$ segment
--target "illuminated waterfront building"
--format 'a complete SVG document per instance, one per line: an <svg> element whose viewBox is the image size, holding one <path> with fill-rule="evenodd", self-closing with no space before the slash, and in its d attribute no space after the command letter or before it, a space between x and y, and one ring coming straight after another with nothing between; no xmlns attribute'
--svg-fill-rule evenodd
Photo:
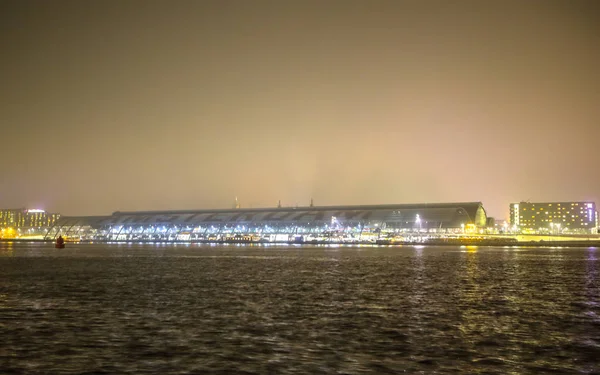
<svg viewBox="0 0 600 375"><path fill-rule="evenodd" d="M59 220L60 215L56 213L49 213L43 210L35 209L0 209L0 238L36 237L42 238L47 232L49 228L53 226Z"/></svg>
<svg viewBox="0 0 600 375"><path fill-rule="evenodd" d="M598 225L596 206L595 202L547 202L541 203L522 202L510 204L510 218L511 226L525 232L529 231L539 233L559 234L562 233L596 233Z"/></svg>
<svg viewBox="0 0 600 375"><path fill-rule="evenodd" d="M56 213L49 213L43 210L35 209L0 209L0 227L7 228L7 227L18 228L51 227L59 219L60 215Z"/></svg>
<svg viewBox="0 0 600 375"><path fill-rule="evenodd" d="M345 242L374 241L380 239L402 238L408 236L434 234L460 234L478 231L486 226L487 215L480 201L467 203L415 204L393 205L302 207L288 207L245 209L239 208L215 210L158 211L141 212L116 212L109 216L87 217L62 217L48 232L44 238L53 239L59 235L74 240L129 241L237 241L292 242L327 241Z"/></svg>

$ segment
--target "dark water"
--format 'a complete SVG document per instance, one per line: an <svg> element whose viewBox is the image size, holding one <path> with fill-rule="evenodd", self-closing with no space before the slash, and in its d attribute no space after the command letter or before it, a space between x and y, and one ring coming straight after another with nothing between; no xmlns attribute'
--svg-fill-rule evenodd
<svg viewBox="0 0 600 375"><path fill-rule="evenodd" d="M466 374L587 374L600 372L600 249L548 249L423 247L290 247L134 245L74 245L62 251L46 245L0 243L0 374L160 373L281 374L451 373Z"/></svg>

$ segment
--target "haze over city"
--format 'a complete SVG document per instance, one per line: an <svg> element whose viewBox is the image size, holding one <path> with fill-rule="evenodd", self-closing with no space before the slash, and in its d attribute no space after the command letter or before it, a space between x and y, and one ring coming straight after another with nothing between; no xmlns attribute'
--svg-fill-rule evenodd
<svg viewBox="0 0 600 375"><path fill-rule="evenodd" d="M510 201L600 200L597 148L600 132L600 7L598 1L346 1L1 1L0 6L0 120L2 127L0 207L40 208L69 215L97 215L119 210L151 210L231 207L236 195L243 207L308 204L312 197L317 205L482 201L491 216L506 217Z"/></svg>

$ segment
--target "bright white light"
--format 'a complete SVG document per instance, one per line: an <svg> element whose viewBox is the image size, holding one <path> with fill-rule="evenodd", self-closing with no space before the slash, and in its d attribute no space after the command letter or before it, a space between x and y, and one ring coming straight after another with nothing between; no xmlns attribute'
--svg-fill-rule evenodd
<svg viewBox="0 0 600 375"><path fill-rule="evenodd" d="M46 211L39 209L31 209L26 211L29 213L43 213Z"/></svg>

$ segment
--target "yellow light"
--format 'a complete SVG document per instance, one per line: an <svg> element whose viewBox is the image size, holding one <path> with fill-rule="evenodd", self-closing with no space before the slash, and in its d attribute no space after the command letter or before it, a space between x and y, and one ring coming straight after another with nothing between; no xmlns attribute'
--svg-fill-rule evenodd
<svg viewBox="0 0 600 375"><path fill-rule="evenodd" d="M18 235L17 234L14 228L10 227L6 228L3 228L1 231L3 239L4 238L14 238Z"/></svg>

